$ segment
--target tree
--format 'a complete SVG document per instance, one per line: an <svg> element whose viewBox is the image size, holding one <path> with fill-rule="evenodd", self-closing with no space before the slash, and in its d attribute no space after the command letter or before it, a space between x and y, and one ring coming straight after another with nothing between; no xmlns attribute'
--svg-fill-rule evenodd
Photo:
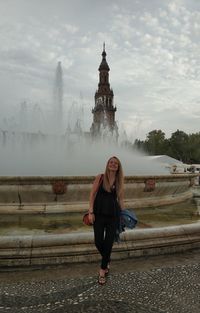
<svg viewBox="0 0 200 313"><path fill-rule="evenodd" d="M161 130L153 130L146 135L146 140L142 141L138 139L135 140L133 147L134 148L147 153L147 154L154 155L165 154L189 164L194 163L200 163L200 132L189 135L182 131L178 130L172 134L170 138L168 139L165 138L165 133Z"/></svg>
<svg viewBox="0 0 200 313"><path fill-rule="evenodd" d="M189 157L189 162L187 163L200 163L200 133L195 133L197 134L193 134L189 135L188 143Z"/></svg>
<svg viewBox="0 0 200 313"><path fill-rule="evenodd" d="M169 141L170 141L171 150L173 155L170 155L177 159L186 163L188 162L190 158L189 147L189 137L185 132L178 130L176 132L172 133L171 137Z"/></svg>
<svg viewBox="0 0 200 313"><path fill-rule="evenodd" d="M165 133L160 130L154 130L150 132L149 132L145 141L145 150L151 155L156 155L163 154L165 151L166 142L165 137Z"/></svg>

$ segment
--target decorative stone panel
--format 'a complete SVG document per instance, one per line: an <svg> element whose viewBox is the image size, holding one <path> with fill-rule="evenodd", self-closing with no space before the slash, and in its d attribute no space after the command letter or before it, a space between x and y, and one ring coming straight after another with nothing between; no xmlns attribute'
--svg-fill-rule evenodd
<svg viewBox="0 0 200 313"><path fill-rule="evenodd" d="M60 195L65 194L67 190L67 186L65 182L63 181L55 181L57 182L53 182L52 185L52 189L54 194Z"/></svg>
<svg viewBox="0 0 200 313"><path fill-rule="evenodd" d="M145 181L145 185L144 192L150 192L155 190L155 187L156 183L155 179L148 179Z"/></svg>

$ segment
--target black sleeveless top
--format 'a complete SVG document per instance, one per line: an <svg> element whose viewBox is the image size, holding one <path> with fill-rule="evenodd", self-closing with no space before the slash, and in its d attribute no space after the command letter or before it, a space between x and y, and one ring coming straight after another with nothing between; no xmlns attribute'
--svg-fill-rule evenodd
<svg viewBox="0 0 200 313"><path fill-rule="evenodd" d="M97 215L107 216L114 217L119 215L119 212L120 208L117 199L117 195L115 186L114 185L110 193L103 188L103 181L100 185L100 186L96 195L94 203L94 214Z"/></svg>

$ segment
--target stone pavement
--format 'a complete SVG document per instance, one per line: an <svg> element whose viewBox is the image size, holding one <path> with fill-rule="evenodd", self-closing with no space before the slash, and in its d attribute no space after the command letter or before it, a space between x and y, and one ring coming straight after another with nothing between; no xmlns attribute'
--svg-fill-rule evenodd
<svg viewBox="0 0 200 313"><path fill-rule="evenodd" d="M108 277L106 285L102 286L98 285L97 278L98 264L94 263L88 264L73 264L57 267L45 268L43 269L23 270L12 272L0 271L0 312L17 313L43 313L47 312L64 313L90 313L103 312L116 313L120 312L149 313L200 313L200 250L196 251L172 255L132 259L117 261L113 261L111 271Z"/></svg>

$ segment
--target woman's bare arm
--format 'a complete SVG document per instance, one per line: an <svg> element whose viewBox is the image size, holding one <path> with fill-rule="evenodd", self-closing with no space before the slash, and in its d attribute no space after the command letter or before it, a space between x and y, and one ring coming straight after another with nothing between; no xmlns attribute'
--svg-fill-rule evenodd
<svg viewBox="0 0 200 313"><path fill-rule="evenodd" d="M118 200L120 205L120 207L122 210L125 209L124 198L124 193L123 191Z"/></svg>

